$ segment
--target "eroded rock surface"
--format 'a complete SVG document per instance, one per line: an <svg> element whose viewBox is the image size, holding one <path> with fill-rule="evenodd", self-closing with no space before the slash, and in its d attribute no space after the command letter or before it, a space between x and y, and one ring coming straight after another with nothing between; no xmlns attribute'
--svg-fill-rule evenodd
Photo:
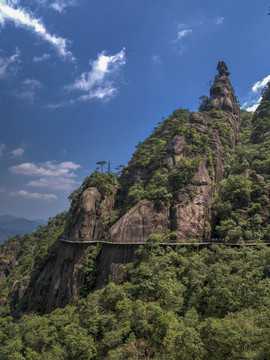
<svg viewBox="0 0 270 360"><path fill-rule="evenodd" d="M185 131L180 131L167 140L165 154L159 161L160 168L165 165L169 173L184 156L190 160L197 157L202 160L190 184L180 186L177 193L167 187L165 191L173 192L173 198L166 203L159 201L142 200L126 212L126 201L130 188L139 182L143 184L139 191L145 192L153 174L157 169L149 169L140 163L127 166L121 176L117 204L113 196L103 196L97 188L91 187L85 190L81 196L77 207L68 220L62 237L75 242L71 244L64 243L60 245L54 266L46 265L32 293L32 297L39 299L46 297L46 306L43 311L48 312L58 307L76 303L79 295L80 278L79 265L83 262L84 252L87 247L87 243L77 243L75 241L104 240L104 234L108 234L107 239L111 244L104 244L100 254L96 287L100 288L110 281L120 281L123 275L120 265L133 260L137 244L146 242L149 235L156 232L163 234L169 231L176 231L178 242L185 242L194 239L200 241L211 236L211 226L212 216L211 212L212 198L218 195L220 184L223 178L223 150L219 133L218 121L222 122L222 126L228 127L228 140L233 147L240 127L240 112L233 88L228 77L230 73L224 61L219 63L217 68L219 72L210 91L210 99L205 103L206 112L198 113L192 112L184 126ZM121 217L116 223L109 228L104 221L106 215L114 210L119 210ZM49 283L48 293L42 292L40 285L44 279ZM199 139L194 147L192 140Z"/></svg>
<svg viewBox="0 0 270 360"><path fill-rule="evenodd" d="M217 69L220 73L215 78L215 80L210 90L210 98L208 101L206 108L208 111L212 109L222 110L226 112L226 114L220 114L220 117L225 119L232 128L233 129L233 133L231 141L232 146L236 145L235 144L236 138L240 130L240 109L235 95L234 90L228 77L230 73L229 72L226 63L221 60L218 64Z"/></svg>
<svg viewBox="0 0 270 360"><path fill-rule="evenodd" d="M49 312L58 307L63 307L68 304L75 305L79 297L79 293L80 275L78 266L82 263L84 255L85 250L88 245L80 244L75 245L67 243L62 243L60 246L53 273L52 280L51 280L46 302L45 312Z"/></svg>
<svg viewBox="0 0 270 360"><path fill-rule="evenodd" d="M112 210L114 205L114 195L106 195L102 200L102 195L96 187L88 187L82 194L79 200L79 203L76 210L74 215L68 220L67 225L63 234L63 239L75 241L89 241L101 238L107 226L104 223L104 215Z"/></svg>
<svg viewBox="0 0 270 360"><path fill-rule="evenodd" d="M186 143L185 138L183 135L176 135L170 139L167 144L166 149L166 154L165 161L169 170L171 170L176 164L183 156L183 151L185 147Z"/></svg>
<svg viewBox="0 0 270 360"><path fill-rule="evenodd" d="M129 243L136 243L145 242L150 234L156 231L160 233L165 233L168 227L169 213L169 207L161 202L156 202L144 200L139 203L130 209L119 221L114 224L110 230L108 235L108 239L110 242Z"/></svg>
<svg viewBox="0 0 270 360"><path fill-rule="evenodd" d="M204 163L202 163L194 177L194 185L189 186L188 189L192 195L192 200L188 200L180 197L179 200L184 200L176 205L175 218L175 230L177 233L179 242L184 242L193 239L202 240L204 233L205 226L209 226L211 219L211 213L210 209L211 203L211 179Z"/></svg>

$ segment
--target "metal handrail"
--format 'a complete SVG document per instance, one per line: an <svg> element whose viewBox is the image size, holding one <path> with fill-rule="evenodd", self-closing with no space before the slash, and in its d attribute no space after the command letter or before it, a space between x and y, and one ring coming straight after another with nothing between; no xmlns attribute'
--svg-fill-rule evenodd
<svg viewBox="0 0 270 360"><path fill-rule="evenodd" d="M159 243L160 245L175 246L194 246L211 245L218 244L228 246L251 246L266 245L270 245L270 243L240 243L242 244L236 243L227 243L220 241L214 241L212 242L187 242L183 243L179 242L163 242ZM59 238L60 241L68 243L79 244L84 244L99 243L103 244L122 245L143 245L147 243L145 242L114 242L107 240L93 239L84 241L76 240L65 239Z"/></svg>

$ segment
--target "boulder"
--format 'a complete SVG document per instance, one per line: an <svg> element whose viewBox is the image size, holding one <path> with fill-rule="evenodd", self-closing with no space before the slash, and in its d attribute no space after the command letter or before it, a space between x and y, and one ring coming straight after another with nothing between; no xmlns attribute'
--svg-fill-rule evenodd
<svg viewBox="0 0 270 360"><path fill-rule="evenodd" d="M72 215L68 221L62 237L65 239L75 241L89 241L93 240L98 239L102 236L105 226L103 223L103 215L108 212L112 211L114 204L114 195L106 195L102 200L102 195L96 187L88 187L82 194L79 200L79 203L76 210L74 215Z"/></svg>
<svg viewBox="0 0 270 360"><path fill-rule="evenodd" d="M169 213L169 207L161 202L157 202L145 200L143 200L130 209L120 220L113 225L109 232L108 237L108 241L118 243L145 243L149 235L154 232L165 233L168 227Z"/></svg>
<svg viewBox="0 0 270 360"><path fill-rule="evenodd" d="M217 66L217 70L218 70L220 76L228 76L230 75L230 71L229 73L228 68L225 62L223 61L219 61Z"/></svg>
<svg viewBox="0 0 270 360"><path fill-rule="evenodd" d="M185 138L183 135L179 134L172 137L168 142L166 146L166 151L165 162L167 166L167 167L170 171L175 165L180 160L183 155L184 148L186 144Z"/></svg>

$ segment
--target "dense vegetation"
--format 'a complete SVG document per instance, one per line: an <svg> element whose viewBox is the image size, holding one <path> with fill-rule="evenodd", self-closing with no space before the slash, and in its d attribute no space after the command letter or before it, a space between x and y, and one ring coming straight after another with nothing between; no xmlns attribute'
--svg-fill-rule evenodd
<svg viewBox="0 0 270 360"><path fill-rule="evenodd" d="M270 249L262 247L254 249L246 248L234 249L213 245L211 249L204 249L199 252L185 249L163 248L157 244L154 235L146 245L139 248L136 262L127 266L126 281L121 285L110 284L102 290L90 294L75 307L68 306L63 309L58 309L47 316L25 315L17 322L13 322L7 308L2 312L0 339L2 346L0 350L0 359L10 360L33 359L63 359L67 360L84 359L206 359L220 360L231 359L268 359L270 355L270 309Z"/></svg>
<svg viewBox="0 0 270 360"><path fill-rule="evenodd" d="M27 234L22 237L19 235L8 240L5 244L0 246L0 255L2 260L14 257L18 263L18 264L4 281L0 285L0 303L12 306L13 313L16 314L25 309L27 305L27 295L19 303L17 299L17 292L20 281L26 276L31 275L31 281L28 287L26 286L29 295L32 287L44 266L48 263L48 260L53 261L56 257L59 244L58 239L59 235L63 232L66 218L66 213L62 213L51 219L50 218L47 226L40 226L39 229L31 234Z"/></svg>
<svg viewBox="0 0 270 360"><path fill-rule="evenodd" d="M225 237L228 242L235 242L240 240L252 242L270 241L269 194L270 196L270 91L270 85L263 91L263 98L261 104L254 115L246 112L242 111L242 117L241 132L238 137L235 149L231 151L225 159L224 168L225 174L220 191L220 195L215 204L217 215L217 225L216 229L218 236Z"/></svg>
<svg viewBox="0 0 270 360"><path fill-rule="evenodd" d="M70 216L72 216L78 204L80 196L82 195L83 191L89 187L97 187L103 197L106 195L111 195L116 191L118 182L117 181L118 174L114 173L108 173L100 172L96 169L91 175L86 177L83 182L82 185L71 193L68 199L72 202L69 210Z"/></svg>
<svg viewBox="0 0 270 360"><path fill-rule="evenodd" d="M102 248L101 244L89 246L84 254L84 261L77 266L81 276L80 300L77 306L68 306L46 315L27 314L27 304L36 280L41 281L45 292L48 286L59 245L58 237L63 231L67 214L61 214L32 234L13 238L0 248L3 259L9 261L13 255L18 263L0 286L0 360L46 359L73 360L129 359L234 360L262 360L270 358L270 249L262 243L270 240L269 200L270 180L270 85L263 92L262 103L254 115L241 111L241 129L235 149L231 147L233 132L225 112L219 108L206 111L207 98L202 98L200 111L211 119L202 133L186 123L196 114L180 109L175 111L154 130L153 134L137 146L137 150L120 177L115 174L96 171L86 179L81 186L70 195L71 205L67 218L72 219L84 190L90 186L96 186L103 198L107 195L116 194L117 208L104 216L104 220L111 224L120 216L143 199L170 204L172 209L179 194L188 194L186 201L192 200L192 191L187 192L201 163L205 161L214 188L214 169L215 155L211 147L211 136L218 133L221 144L224 177L219 190L219 195L213 199L213 233L215 237L224 237L227 242L246 242L259 243L256 247L242 247L234 248L218 245L200 249L196 248L164 247L158 244L164 240L164 234L150 234L147 244L139 247L135 261L123 268L125 279L118 285L111 283L101 290L93 291L97 271L98 257ZM168 141L177 134L183 135L185 143L181 158L170 170L164 161ZM40 310L38 299L31 299L35 304L30 309ZM24 289L20 288L21 280L29 280ZM168 235L171 239L175 234L169 230ZM18 297L18 291L24 292L22 296Z"/></svg>
<svg viewBox="0 0 270 360"><path fill-rule="evenodd" d="M215 125L208 128L206 134L202 134L196 129L188 125L189 117L193 114L184 109L179 109L174 111L171 115L157 126L154 131L145 141L138 144L137 149L128 165L124 170L123 174L120 178L120 186L126 190L127 188L127 196L124 201L124 209L129 208L142 199L158 200L166 202L170 201L175 191L179 191L190 184L195 172L198 168L203 154L208 153L210 162L211 153L209 133L216 130ZM181 134L185 139L185 145L183 151L183 156L179 163L175 166L172 172L168 171L165 159L167 142L177 134ZM134 184L130 183L130 179L134 173L139 175L134 177Z"/></svg>

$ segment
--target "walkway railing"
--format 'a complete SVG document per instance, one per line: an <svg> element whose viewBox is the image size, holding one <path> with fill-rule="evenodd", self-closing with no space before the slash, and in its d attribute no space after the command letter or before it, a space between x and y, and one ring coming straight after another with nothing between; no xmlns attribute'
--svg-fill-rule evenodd
<svg viewBox="0 0 270 360"><path fill-rule="evenodd" d="M171 242L163 242L159 243L160 245L173 246L207 246L216 244L228 246L252 246L265 245L269 246L270 244L270 243L227 243L223 241L214 241L192 242L180 242L175 241ZM147 242L113 242L108 240L102 239L98 239L84 240L86 241L80 240L73 240L60 238L58 239L62 242L74 244L95 244L99 243L103 244L122 245L143 245Z"/></svg>

